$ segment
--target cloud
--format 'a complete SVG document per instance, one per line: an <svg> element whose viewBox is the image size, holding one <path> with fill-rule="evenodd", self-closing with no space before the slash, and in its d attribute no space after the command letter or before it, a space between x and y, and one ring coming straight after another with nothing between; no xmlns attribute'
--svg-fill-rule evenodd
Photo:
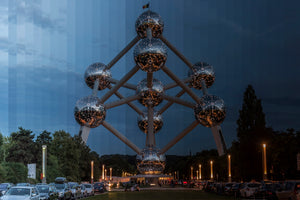
<svg viewBox="0 0 300 200"><path fill-rule="evenodd" d="M9 22L14 23L16 22L15 17L18 16L20 20L24 20L27 22L33 23L35 25L41 28L50 30L51 31L57 31L61 32L64 31L63 27L60 25L61 19L55 19L51 18L49 14L43 12L39 4L34 2L28 1L16 1L15 6L10 12L9 18Z"/></svg>
<svg viewBox="0 0 300 200"><path fill-rule="evenodd" d="M15 43L10 42L8 38L0 37L0 50L11 54L19 54L28 55L32 55L36 52L34 50L26 48L25 44L17 43L13 44Z"/></svg>

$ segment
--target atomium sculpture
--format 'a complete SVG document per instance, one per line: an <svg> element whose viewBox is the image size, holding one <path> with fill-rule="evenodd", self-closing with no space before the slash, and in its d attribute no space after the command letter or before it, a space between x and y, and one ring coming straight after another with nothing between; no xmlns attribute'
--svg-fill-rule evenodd
<svg viewBox="0 0 300 200"><path fill-rule="evenodd" d="M204 62L199 62L193 65L162 35L164 27L163 21L158 14L149 10L141 14L138 18L135 25L137 35L109 64L95 63L89 66L86 71L84 76L87 86L93 89L92 95L81 99L77 102L74 111L74 115L76 120L81 126L79 133L85 143L87 141L90 129L102 125L137 153L137 167L141 174L150 175L154 175L161 174L165 167L165 152L166 152L199 124L211 128L215 140L219 155L224 155L226 148L220 126L226 116L224 101L220 98L214 95L209 95L207 89L215 82L215 73L212 66ZM174 103L180 104L192 109L196 120L180 133L164 147L160 150L156 145L155 136L163 126L162 114ZM137 123L142 132L146 133L146 145L142 150L138 147L117 130L105 120L106 113L111 108L126 104L136 111L139 117ZM110 70L113 65L133 47L137 43L134 50L134 58L136 65L120 80L113 79ZM173 51L190 69L187 79L181 80L165 65L167 60L167 47ZM158 80L154 78L154 72L162 70L175 82L165 85ZM147 78L143 79L136 85L127 82L138 70L142 70L147 74ZM135 95L129 97L125 97L118 91L121 86L135 91ZM178 86L183 89L175 96L170 96L166 94L167 90ZM195 102L190 102L179 98L186 92ZM110 90L100 98L97 97L97 92L106 88ZM116 95L120 100L108 103L105 103L112 95ZM145 107L146 111L141 111L132 101L137 101ZM158 110L154 112L154 107L158 106L164 100L168 102ZM199 97L192 89L202 89L203 96Z"/></svg>

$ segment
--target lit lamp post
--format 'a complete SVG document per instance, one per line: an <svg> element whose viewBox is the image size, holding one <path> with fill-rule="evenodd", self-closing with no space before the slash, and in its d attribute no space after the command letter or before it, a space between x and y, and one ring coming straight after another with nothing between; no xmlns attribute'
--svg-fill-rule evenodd
<svg viewBox="0 0 300 200"><path fill-rule="evenodd" d="M176 170L174 174L174 179L176 180L177 179L176 174Z"/></svg>
<svg viewBox="0 0 300 200"><path fill-rule="evenodd" d="M103 163L102 168L102 180L106 179L105 178L105 174L104 176L105 170L105 165Z"/></svg>
<svg viewBox="0 0 300 200"><path fill-rule="evenodd" d="M199 171L197 169L196 174L197 174L196 179L199 180Z"/></svg>
<svg viewBox="0 0 300 200"><path fill-rule="evenodd" d="M211 176L210 177L212 181L214 177L213 176L213 161L210 161L210 166L211 172Z"/></svg>
<svg viewBox="0 0 300 200"><path fill-rule="evenodd" d="M107 178L107 169L105 169L105 175L104 180L108 179Z"/></svg>
<svg viewBox="0 0 300 200"><path fill-rule="evenodd" d="M201 170L202 170L202 166L203 165L199 164L199 179L201 180L202 179L202 175Z"/></svg>
<svg viewBox="0 0 300 200"><path fill-rule="evenodd" d="M267 180L267 168L266 153L266 144L263 144L263 180Z"/></svg>
<svg viewBox="0 0 300 200"><path fill-rule="evenodd" d="M231 155L228 155L228 182L232 182L231 173Z"/></svg>
<svg viewBox="0 0 300 200"><path fill-rule="evenodd" d="M110 182L112 179L112 168L110 168Z"/></svg>
<svg viewBox="0 0 300 200"><path fill-rule="evenodd" d="M191 180L193 180L193 167L191 165Z"/></svg>
<svg viewBox="0 0 300 200"><path fill-rule="evenodd" d="M46 162L47 158L46 160L47 147L46 145L42 145L42 174L43 180L42 178L42 183L46 183Z"/></svg>
<svg viewBox="0 0 300 200"><path fill-rule="evenodd" d="M91 182L93 185L94 173L94 161L91 161Z"/></svg>

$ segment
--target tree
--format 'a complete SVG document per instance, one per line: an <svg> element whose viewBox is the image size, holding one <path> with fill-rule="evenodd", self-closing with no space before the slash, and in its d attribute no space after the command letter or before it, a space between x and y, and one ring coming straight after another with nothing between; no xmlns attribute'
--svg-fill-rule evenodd
<svg viewBox="0 0 300 200"><path fill-rule="evenodd" d="M19 131L17 132L12 132L10 136L13 142L12 143L8 150L8 154L6 158L6 161L11 162L20 162L26 164L32 163L36 163L37 161L35 156L37 152L37 148L35 142L32 140L34 139L34 135L31 130L27 130L22 128L23 127L19 127Z"/></svg>
<svg viewBox="0 0 300 200"><path fill-rule="evenodd" d="M26 166L22 163L14 162L4 162L3 164L2 162L2 167L3 167L6 173L5 178L5 182L17 183L20 182L26 182L27 180L27 175L28 171Z"/></svg>
<svg viewBox="0 0 300 200"><path fill-rule="evenodd" d="M247 180L256 179L262 179L262 143L270 143L272 136L272 129L266 127L265 115L262 108L261 100L257 98L254 90L252 86L249 84L244 94L244 96L242 108L239 112L239 118L237 121L237 134L239 141L233 146L232 151L234 154L233 156L238 159L232 163L239 167L236 169L240 171L238 173L243 178Z"/></svg>

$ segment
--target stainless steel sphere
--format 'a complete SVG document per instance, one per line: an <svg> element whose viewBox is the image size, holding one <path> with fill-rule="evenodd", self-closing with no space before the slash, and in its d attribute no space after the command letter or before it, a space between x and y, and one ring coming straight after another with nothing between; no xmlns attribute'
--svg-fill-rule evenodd
<svg viewBox="0 0 300 200"><path fill-rule="evenodd" d="M142 40L136 45L136 46L134 50L134 58L137 65L144 71L149 72L153 72L157 71L163 67L167 59L167 49L165 45L158 39L153 38L151 39L146 38Z"/></svg>
<svg viewBox="0 0 300 200"><path fill-rule="evenodd" d="M88 86L89 87L93 89L95 81L98 79L99 79L99 81L98 90L102 90L106 88L107 88L110 83L111 82L107 79L111 78L111 73L109 69L106 69L106 65L102 63L94 63L87 68L84 75L85 81Z"/></svg>
<svg viewBox="0 0 300 200"><path fill-rule="evenodd" d="M136 93L140 96L139 101L142 104L147 107L148 107L148 104L152 104L152 106L156 106L162 102L163 98L162 96L164 92L163 84L159 81L157 79L153 79L152 88L148 88L147 85L147 79L144 79L138 83Z"/></svg>
<svg viewBox="0 0 300 200"><path fill-rule="evenodd" d="M223 100L217 96L213 95L206 95L202 97L200 102L195 106L194 110L195 118L204 126L209 127L213 127L218 125L222 123L225 118L226 114L225 106Z"/></svg>
<svg viewBox="0 0 300 200"><path fill-rule="evenodd" d="M144 112L142 116L141 114L138 118L138 125L141 131L145 132L143 133L148 133L148 112ZM163 120L161 115L158 115L155 111L154 113L153 120L153 124L154 128L153 129L154 133L156 133L162 128L163 124Z"/></svg>
<svg viewBox="0 0 300 200"><path fill-rule="evenodd" d="M92 128L98 127L105 119L106 114L106 110L104 106L100 103L99 98L94 96L87 96L77 101L74 110L74 115L77 122L82 126L86 126Z"/></svg>
<svg viewBox="0 0 300 200"><path fill-rule="evenodd" d="M189 71L188 76L192 78L191 83L190 81L190 86L195 88L196 89L202 89L201 80L204 80L206 84L207 89L208 88L214 83L215 79L215 74L214 70L212 66L204 62L199 62L194 65L193 66L191 70Z"/></svg>
<svg viewBox="0 0 300 200"><path fill-rule="evenodd" d="M155 148L145 148L147 149L143 149L142 153L138 155L137 156L137 168L141 174L150 175L154 175L161 174L163 171L165 167L165 155L161 155L159 154L159 150Z"/></svg>
<svg viewBox="0 0 300 200"><path fill-rule="evenodd" d="M156 13L149 10L141 14L136 21L135 26L137 33L141 38L143 38L147 37L147 29L150 28L152 32L152 37L157 37L162 34L164 26L164 23L160 16Z"/></svg>

